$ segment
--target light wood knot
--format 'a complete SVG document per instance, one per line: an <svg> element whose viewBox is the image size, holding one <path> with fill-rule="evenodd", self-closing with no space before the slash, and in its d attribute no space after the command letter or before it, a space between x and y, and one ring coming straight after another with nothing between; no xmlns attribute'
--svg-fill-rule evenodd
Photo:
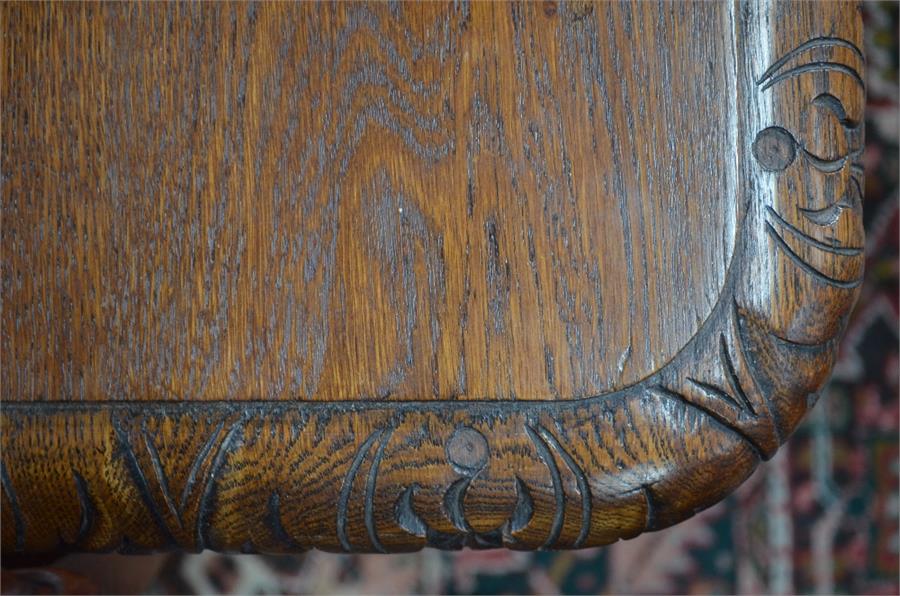
<svg viewBox="0 0 900 596"><path fill-rule="evenodd" d="M448 441L446 447L447 459L460 473L471 475L484 467L488 459L489 449L485 437L478 431L470 427L462 427L456 429Z"/></svg>
<svg viewBox="0 0 900 596"><path fill-rule="evenodd" d="M796 154L796 142L791 133L781 127L773 126L759 132L753 144L752 150L755 157L762 167L768 171L783 171L794 161Z"/></svg>

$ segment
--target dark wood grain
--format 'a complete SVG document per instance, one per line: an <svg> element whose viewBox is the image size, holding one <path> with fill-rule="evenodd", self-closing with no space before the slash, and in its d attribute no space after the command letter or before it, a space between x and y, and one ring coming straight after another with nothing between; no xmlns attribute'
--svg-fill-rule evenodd
<svg viewBox="0 0 900 596"><path fill-rule="evenodd" d="M862 274L861 152L864 87L860 20L854 4L640 4L2 4L2 23L2 365L2 548L16 551L189 549L393 551L434 547L571 548L601 544L673 524L725 496L790 435L830 371L844 318L854 303Z"/></svg>

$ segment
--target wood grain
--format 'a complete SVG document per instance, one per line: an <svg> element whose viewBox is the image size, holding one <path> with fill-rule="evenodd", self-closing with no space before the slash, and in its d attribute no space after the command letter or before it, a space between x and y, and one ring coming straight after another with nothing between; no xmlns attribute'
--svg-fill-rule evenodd
<svg viewBox="0 0 900 596"><path fill-rule="evenodd" d="M3 548L20 551L189 549L393 551L434 547L570 548L601 544L669 525L722 498L786 440L830 370L843 321L855 300L862 273L861 157L864 86L860 20L854 4L638 3L314 4L8 4L0 5L2 94L2 410Z"/></svg>
<svg viewBox="0 0 900 596"><path fill-rule="evenodd" d="M623 388L662 366L693 336L719 296L734 244L736 176L735 131L727 122L733 64L709 64L704 56L725 54L730 42L727 7L690 11L677 7L599 5L588 19L564 10L548 16L539 4L405 7L350 5L169 6L21 6L8 9L7 64L8 184L17 199L4 211L9 286L4 345L8 390L21 400L576 399ZM614 48L636 46L645 36L660 40L659 50L618 56ZM698 121L690 105L712 116Z"/></svg>

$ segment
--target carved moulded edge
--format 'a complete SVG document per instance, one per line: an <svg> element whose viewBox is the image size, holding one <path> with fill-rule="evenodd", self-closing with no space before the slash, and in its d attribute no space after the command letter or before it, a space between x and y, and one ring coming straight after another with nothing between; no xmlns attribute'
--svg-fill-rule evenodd
<svg viewBox="0 0 900 596"><path fill-rule="evenodd" d="M823 176L850 172L845 191L822 207L800 205L796 200L762 201L746 185L738 209L737 241L722 293L702 328L664 367L632 386L610 393L572 401L267 402L200 402L7 403L3 405L3 547L20 553L64 549L142 551L164 548L283 551L317 548L340 551L391 551L421 548L574 548L602 544L670 525L719 500L776 451L812 403L834 360L843 319L854 304L862 278L862 124L849 118L840 99L826 91L814 96L808 106L829 113L840 125L847 153L833 160L814 154L785 126L744 121L753 143L740 156L746 178L776 177L791 167L807 167ZM795 47L747 85L761 96L810 73L832 73L864 84L854 64L835 60L801 61L811 53L842 51L863 60L854 44L837 37L815 37ZM809 287L789 324L771 319L786 275ZM41 489L53 493L47 504L66 498L73 506L57 511L34 497ZM70 479L46 487L32 487L48 469ZM812 313L823 318L813 326L826 332L811 341L804 320ZM253 464L272 468L269 477L246 475ZM404 463L422 466L416 481L398 467ZM56 528L55 532L31 532L38 519ZM174 427L189 427L198 439L189 443ZM753 279L761 273L773 276L762 292ZM41 440L42 463L27 451ZM172 446L190 452L182 463ZM302 484L306 480L319 485L318 492ZM845 235L828 238L828 229Z"/></svg>

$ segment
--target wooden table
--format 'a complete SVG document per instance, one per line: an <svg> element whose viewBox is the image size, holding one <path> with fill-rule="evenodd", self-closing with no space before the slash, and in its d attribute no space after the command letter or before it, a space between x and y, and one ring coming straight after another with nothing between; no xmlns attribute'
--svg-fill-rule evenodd
<svg viewBox="0 0 900 596"><path fill-rule="evenodd" d="M521 4L2 4L2 318L2 542L4 553L159 549L397 551L431 547L576 548L602 544L671 525L720 500L777 450L812 404L831 367L842 327L862 281L863 239L861 204L864 88L860 14L854 4L602 3Z"/></svg>

